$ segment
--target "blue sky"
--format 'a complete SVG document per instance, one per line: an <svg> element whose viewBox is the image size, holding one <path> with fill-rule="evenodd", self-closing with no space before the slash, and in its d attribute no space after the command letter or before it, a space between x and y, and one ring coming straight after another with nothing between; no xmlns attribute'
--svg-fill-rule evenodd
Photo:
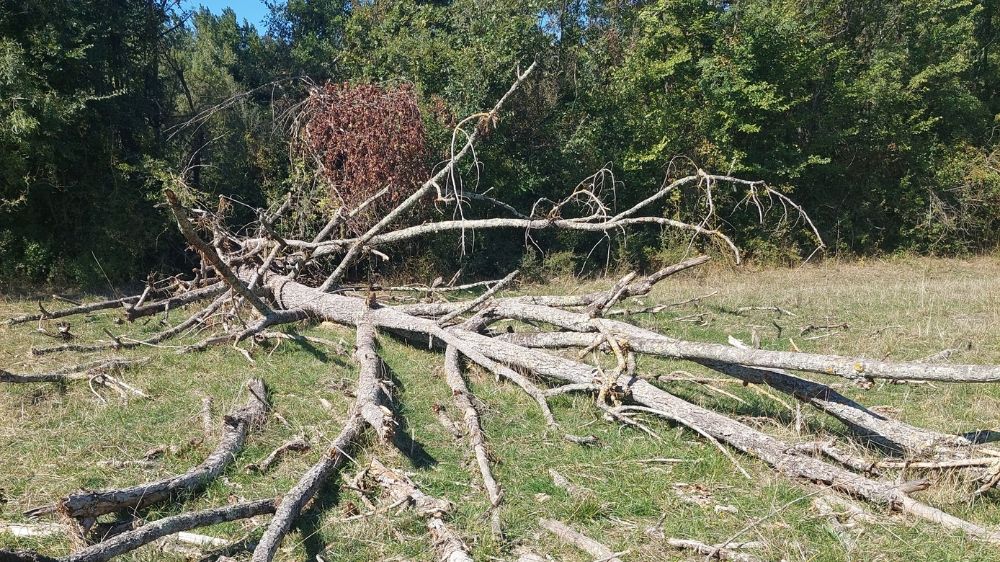
<svg viewBox="0 0 1000 562"><path fill-rule="evenodd" d="M264 31L264 22L268 12L267 8L262 0L182 0L181 5L185 10L190 9L194 9L201 5L207 7L212 13L217 14L221 13L224 8L229 7L233 9L241 22L245 19L257 27L258 31Z"/></svg>

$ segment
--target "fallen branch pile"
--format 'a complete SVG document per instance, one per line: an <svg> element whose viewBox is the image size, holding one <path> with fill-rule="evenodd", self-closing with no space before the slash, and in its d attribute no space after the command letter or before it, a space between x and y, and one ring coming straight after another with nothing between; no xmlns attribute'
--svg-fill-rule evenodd
<svg viewBox="0 0 1000 562"><path fill-rule="evenodd" d="M315 495L363 445L365 433L384 443L392 439L397 425L385 369L377 347L378 333L442 351L452 404L464 422L453 429L467 443L488 500L493 531L502 537L503 485L494 477L480 407L464 379L467 368L480 368L518 386L538 404L551 431L561 431L547 399L567 391L587 395L609 420L655 434L643 420L653 416L688 428L735 459L736 452L758 458L786 477L812 483L1000 545L1000 534L914 499L911 494L930 485L924 480L901 483L878 472L901 468L997 470L987 459L1000 457L973 437L939 433L881 415L798 372L835 375L861 385L874 379L971 383L1000 382L1000 366L906 363L748 348L736 340L728 344L682 341L627 323L628 311L613 308L630 298L644 296L668 276L707 262L708 256L695 257L645 276L632 272L606 291L576 296L497 296L515 278L513 273L472 300L399 304L373 291L365 295L341 282L360 261L399 241L440 232L503 228L522 230L561 229L611 233L635 225L651 224L681 229L717 242L739 262L739 249L722 231L710 227L712 215L691 224L656 216L655 204L681 188L699 188L711 202L712 185L731 182L747 190L750 202L770 197L812 227L802 208L763 184L702 172L676 180L629 209L615 213L584 183L540 216L516 212L516 217L435 222L389 230L412 208L433 196L440 205L462 205L488 197L463 194L456 178L458 165L483 130L498 118L502 105L535 68L531 65L492 109L460 123L466 141L437 173L359 237L327 239L356 209L342 209L309 241L281 238L276 232L288 203L272 213L263 212L251 236L234 235L213 212L185 207L171 190L166 197L182 233L203 262L194 279L149 284L141 295L18 317L9 322L47 321L120 308L127 321L184 307L188 318L144 340L109 333L110 340L88 344L69 343L32 350L37 354L118 350L162 343L196 329L213 331L209 337L177 349L194 353L221 344L233 345L250 359L254 338L279 337L265 329L305 320L330 322L356 328L357 389L341 431L320 460L283 496L165 518L103 537L60 560L103 561L174 533L220 522L273 514L251 556L255 562L270 561ZM676 396L657 384L657 370L638 367L642 356L691 361L746 384L767 387L842 421L861 441L894 458L872 463L843 454L833 442L790 443ZM268 403L261 381L249 381L247 406L224 417L224 432L213 454L184 474L123 489L71 492L56 505L36 513L55 512L79 524L78 532L85 536L103 513L136 512L185 494L196 494L238 456L252 429L262 423ZM450 502L424 494L409 477L374 460L366 473L394 506L412 508L425 519L438 560L471 560L471 549L448 523ZM16 374L0 370L0 383L67 382L113 365L105 360L47 373ZM543 528L605 560L621 555L560 523L544 519ZM709 545L690 539L670 539L673 546L720 558L753 560L738 544ZM36 553L0 553L17 560L48 559ZM490 329L498 321L520 328L509 332ZM569 441L584 443L586 438L566 436Z"/></svg>

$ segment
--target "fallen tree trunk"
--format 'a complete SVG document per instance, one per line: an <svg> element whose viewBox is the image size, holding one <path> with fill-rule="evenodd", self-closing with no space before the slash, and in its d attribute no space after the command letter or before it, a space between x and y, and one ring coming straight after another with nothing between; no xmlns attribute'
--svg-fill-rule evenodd
<svg viewBox="0 0 1000 562"><path fill-rule="evenodd" d="M911 498L896 484L879 482L816 459L792 454L790 445L725 416L689 403L662 390L645 381L623 377L618 383L630 391L631 401L654 410L671 420L704 432L720 442L757 457L787 476L825 484L838 491L905 512L979 538L1000 544L1000 534L955 517ZM546 353L501 341L459 328L441 329L434 321L414 317L390 308L378 308L369 311L371 322L378 326L437 338L451 345L475 362L489 369L494 361L519 367L561 383L592 385L597 371L594 367ZM368 308L364 300L326 293L271 274L264 279L281 308L300 308L319 318L341 324L356 325Z"/></svg>

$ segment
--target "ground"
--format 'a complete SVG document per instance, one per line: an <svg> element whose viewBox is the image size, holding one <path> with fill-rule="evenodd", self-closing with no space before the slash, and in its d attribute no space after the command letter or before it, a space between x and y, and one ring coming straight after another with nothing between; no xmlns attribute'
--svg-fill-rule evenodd
<svg viewBox="0 0 1000 562"><path fill-rule="evenodd" d="M650 419L663 441L603 420L587 396L566 396L553 401L554 411L565 432L599 437L598 447L575 446L547 429L535 405L515 387L473 370L470 381L484 408L484 424L505 496L502 517L508 540L558 560L590 560L579 552L560 545L538 528L538 517L559 519L622 552L625 561L685 559L646 529L659 525L665 536L715 543L730 539L764 541L764 560L996 560L995 548L926 523L872 509L881 519L853 535L839 535L811 503L823 490L776 475L765 465L738 453L735 458L754 478L748 481L719 450L692 431ZM245 400L243 382L261 376L271 388L275 414L230 467L204 494L148 513L147 519L244 498L276 497L289 489L341 429L356 369L349 354L354 334L346 329L313 326L301 332L345 342L342 350L288 342L255 350L253 364L229 347L181 356L167 346L130 352L153 359L122 377L153 397L125 402L108 393L104 404L83 381L63 388L53 385L9 385L0 392L0 520L19 522L25 509L49 503L74 490L125 486L181 472L204 459L215 443L204 434L200 415L203 397L212 397L214 419ZM704 299L633 319L675 336L723 343L729 334L750 342L755 331L764 348L859 354L875 358L917 359L947 348L963 349L951 362L1000 363L1000 258L970 260L900 259L752 271L707 266L662 282L645 303L674 303L713 293ZM403 433L413 441L404 454L391 447L371 445L355 459L363 465L371 456L409 471L425 491L456 503L452 521L483 561L505 556L503 546L492 537L484 497L467 449L437 421L432 405L452 405L439 354L416 350L383 335L382 351L398 382L397 400ZM429 560L429 542L421 521L412 515L391 513L342 522L351 504L367 509L353 491L338 492L334 482L283 546L280 560ZM876 385L870 390L842 386L844 394L903 420L948 433L1000 428L1000 385ZM792 441L814 439L808 434L841 435L839 423L806 408L801 435L795 429L794 404L733 384L716 385L730 396L697 384L671 381L668 390ZM28 373L84 360L67 354L31 358L28 347L54 343L30 324L0 329L0 367ZM970 502L967 486L946 475L920 498L991 528L1000 527L1000 491ZM137 334L158 332L158 323L115 326L112 313L73 319L73 332L85 340L104 337L102 329ZM267 475L251 474L243 469L295 435L304 435L315 445L310 452L290 454ZM611 284L609 279L582 283L565 279L518 289L530 293L580 292ZM52 555L68 552L68 541L16 539L0 533L0 548L38 548ZM204 533L235 540L266 525L263 518L204 529ZM106 461L135 460L157 445L173 448L154 466L116 468ZM642 360L640 372L663 375L677 369L708 375L692 364ZM0 301L0 319L35 308L32 300L7 298ZM554 485L548 469L554 469L586 491L573 495ZM169 556L148 547L124 557L128 560L166 560ZM842 323L849 328L799 333L804 326ZM744 306L782 307L796 316L759 310L737 313Z"/></svg>

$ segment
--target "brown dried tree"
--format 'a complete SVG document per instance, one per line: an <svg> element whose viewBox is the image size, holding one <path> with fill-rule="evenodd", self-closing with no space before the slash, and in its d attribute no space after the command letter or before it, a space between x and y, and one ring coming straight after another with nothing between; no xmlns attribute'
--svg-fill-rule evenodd
<svg viewBox="0 0 1000 562"><path fill-rule="evenodd" d="M385 190L384 194L363 211L345 222L352 231L361 231L373 222L373 218L393 207L410 191L426 177L427 156L424 128L413 85L405 83L391 88L372 84L345 83L329 83L312 89L304 105L300 142L303 150L317 164L319 175L329 183L329 194L342 208L355 209L364 201Z"/></svg>

